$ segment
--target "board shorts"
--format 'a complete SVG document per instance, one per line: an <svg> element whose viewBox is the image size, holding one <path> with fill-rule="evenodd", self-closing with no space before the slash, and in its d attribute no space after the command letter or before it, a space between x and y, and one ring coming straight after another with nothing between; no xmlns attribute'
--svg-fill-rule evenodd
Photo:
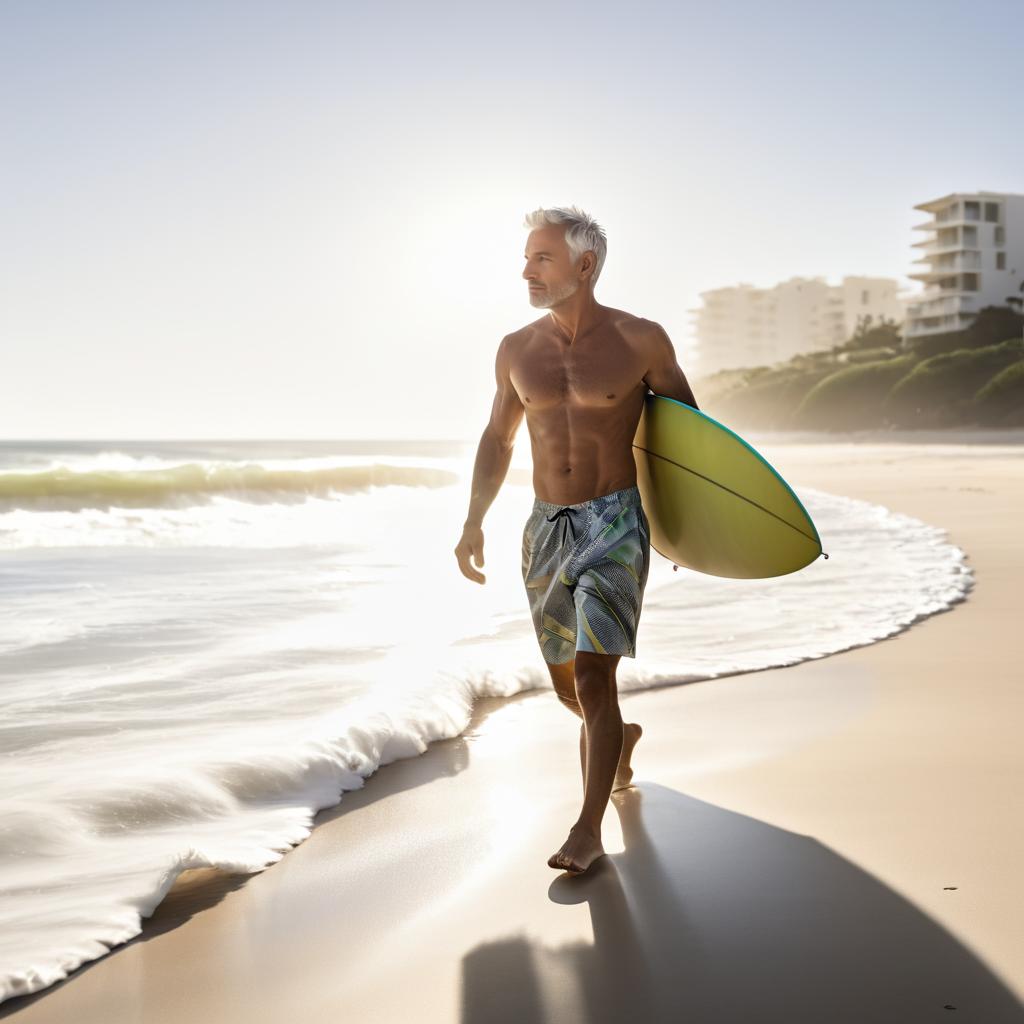
<svg viewBox="0 0 1024 1024"><path fill-rule="evenodd" d="M650 530L638 488L633 486L576 504L561 506L536 499L524 529L522 543L522 571L535 631L543 658L549 665L572 661L577 650L634 658L642 601L650 564Z"/></svg>

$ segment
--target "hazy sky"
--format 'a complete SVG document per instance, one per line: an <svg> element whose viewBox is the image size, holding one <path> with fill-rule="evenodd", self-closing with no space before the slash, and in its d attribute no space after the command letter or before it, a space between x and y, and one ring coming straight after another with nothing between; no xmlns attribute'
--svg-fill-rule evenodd
<svg viewBox="0 0 1024 1024"><path fill-rule="evenodd" d="M1024 116L1020 76L1022 5L1006 0L635 3L303 2L5 0L0 6L0 437L167 438L238 437L478 437L491 407L495 348L503 335L537 318L521 277L527 210L577 203L604 225L610 245L597 300L661 322L673 338L684 369L699 292L744 281L767 287L792 275L884 274L909 288L919 202L964 190L1024 192Z"/></svg>

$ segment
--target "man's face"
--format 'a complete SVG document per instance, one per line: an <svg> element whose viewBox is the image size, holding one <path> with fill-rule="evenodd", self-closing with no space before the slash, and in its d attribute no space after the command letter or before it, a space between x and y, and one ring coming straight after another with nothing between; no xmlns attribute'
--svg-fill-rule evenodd
<svg viewBox="0 0 1024 1024"><path fill-rule="evenodd" d="M526 245L523 277L528 282L530 303L535 307L549 308L563 302L578 290L580 282L574 271L570 253L565 240L565 228L560 225L546 225L530 232Z"/></svg>

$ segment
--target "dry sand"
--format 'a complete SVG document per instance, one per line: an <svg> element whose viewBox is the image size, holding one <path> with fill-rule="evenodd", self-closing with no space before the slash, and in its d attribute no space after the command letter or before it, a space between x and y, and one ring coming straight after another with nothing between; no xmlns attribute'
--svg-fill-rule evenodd
<svg viewBox="0 0 1024 1024"><path fill-rule="evenodd" d="M466 734L384 768L320 816L310 838L263 873L239 879L208 871L188 872L135 939L50 989L0 1006L23 1022L269 1022L540 1021L835 1022L1024 1022L1024 827L1020 584L1024 578L1024 448L811 444L760 449L790 482L874 501L946 529L968 555L977 583L966 601L883 642L799 665L623 696L623 716L646 727L634 758L636 787L613 799L604 820L605 857L578 879L546 867L579 810L578 722L547 692L481 702Z"/></svg>

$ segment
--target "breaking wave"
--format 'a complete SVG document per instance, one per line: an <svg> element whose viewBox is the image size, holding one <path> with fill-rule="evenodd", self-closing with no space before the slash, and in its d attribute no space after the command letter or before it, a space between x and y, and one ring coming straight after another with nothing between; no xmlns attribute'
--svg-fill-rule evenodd
<svg viewBox="0 0 1024 1024"><path fill-rule="evenodd" d="M355 493L375 487L402 486L444 487L458 482L458 474L446 469L377 462L304 468L272 468L257 462L235 463L194 462L152 469L100 469L78 470L58 466L37 472L0 472L0 511L22 510L75 511L85 509L182 507L207 503L216 495L254 504L300 502L307 498Z"/></svg>

